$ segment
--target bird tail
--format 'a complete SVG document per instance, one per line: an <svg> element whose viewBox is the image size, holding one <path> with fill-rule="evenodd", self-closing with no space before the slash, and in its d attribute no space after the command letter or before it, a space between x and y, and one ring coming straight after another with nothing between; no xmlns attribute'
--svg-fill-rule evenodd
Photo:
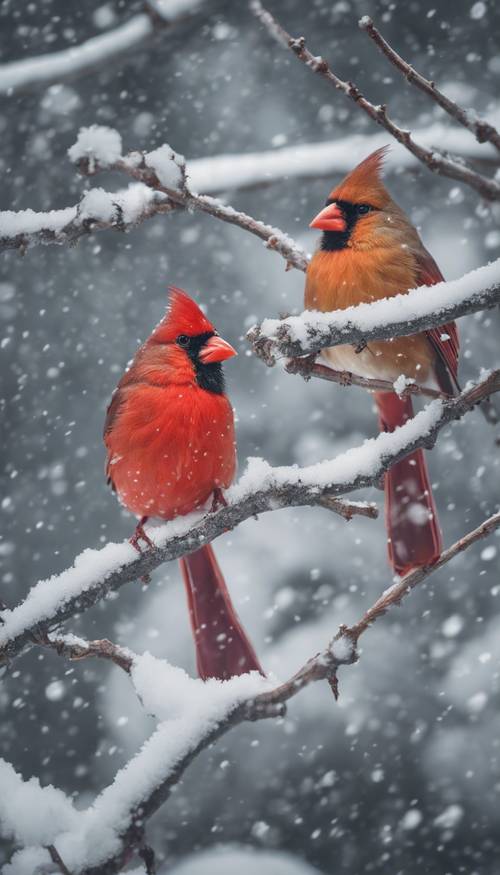
<svg viewBox="0 0 500 875"><path fill-rule="evenodd" d="M211 677L225 679L255 670L264 673L253 648L237 615L211 545L206 545L179 560L186 590L190 616L196 650L197 669L200 677L204 680Z"/></svg>
<svg viewBox="0 0 500 875"><path fill-rule="evenodd" d="M385 475L385 514L388 543L389 560L396 573L403 575L413 568L433 564L442 551L442 538L423 450L418 449L393 465ZM379 413L379 425L381 431L391 432L397 427L402 425L414 415L411 398L402 399L393 393L374 393Z"/></svg>

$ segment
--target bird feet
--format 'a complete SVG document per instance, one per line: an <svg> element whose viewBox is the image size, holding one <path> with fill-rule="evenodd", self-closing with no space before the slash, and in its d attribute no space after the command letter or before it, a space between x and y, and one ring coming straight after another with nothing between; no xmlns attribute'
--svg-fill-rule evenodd
<svg viewBox="0 0 500 875"><path fill-rule="evenodd" d="M215 513L219 508L229 506L223 494L222 490L218 487L216 487L213 492L213 497L211 509L211 513Z"/></svg>
<svg viewBox="0 0 500 875"><path fill-rule="evenodd" d="M352 372L346 371L339 371L339 384L345 387L352 385L353 380L353 376Z"/></svg>
<svg viewBox="0 0 500 875"><path fill-rule="evenodd" d="M146 552L142 550L139 542L142 541L146 544L147 548L151 550L156 550L156 546L144 530L144 525L148 518L145 516L140 519L132 536L128 541L141 556ZM145 574L140 579L142 583L147 584L150 582L151 578L149 574Z"/></svg>

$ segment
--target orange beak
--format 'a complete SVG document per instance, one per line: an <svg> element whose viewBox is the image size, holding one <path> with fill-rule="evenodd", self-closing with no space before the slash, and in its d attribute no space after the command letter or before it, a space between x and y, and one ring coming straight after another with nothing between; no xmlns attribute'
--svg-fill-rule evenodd
<svg viewBox="0 0 500 875"><path fill-rule="evenodd" d="M327 205L323 210L322 209L310 224L310 227L320 229L326 231L338 231L342 232L346 230L347 226L344 214L340 207L335 203Z"/></svg>
<svg viewBox="0 0 500 875"><path fill-rule="evenodd" d="M224 339L216 335L210 337L201 349L199 353L199 358L203 364L218 362L220 362L233 356L237 355L236 350Z"/></svg>

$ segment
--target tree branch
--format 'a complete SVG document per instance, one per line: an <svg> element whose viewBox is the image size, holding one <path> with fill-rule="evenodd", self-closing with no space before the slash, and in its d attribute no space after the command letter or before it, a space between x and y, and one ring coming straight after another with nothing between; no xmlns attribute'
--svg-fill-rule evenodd
<svg viewBox="0 0 500 875"><path fill-rule="evenodd" d="M291 316L281 320L267 319L260 325L254 327L246 334L256 353L268 366L274 366L277 356L294 357L318 352L322 349L347 344L362 348L371 340L388 340L394 337L412 335L431 328L439 327L464 315L495 307L500 303L500 260L474 270L458 279L429 286L423 286L393 297L325 313L306 311L299 316Z"/></svg>
<svg viewBox="0 0 500 875"><path fill-rule="evenodd" d="M87 641L71 634L65 635L48 635L39 637L38 643L54 650L59 655L75 661L91 657L99 658L113 662L127 673L130 674L133 660L132 656L128 650L115 644L108 639L100 639Z"/></svg>
<svg viewBox="0 0 500 875"><path fill-rule="evenodd" d="M3 623L0 627L0 665L37 643L43 643L49 631L76 613L82 613L130 581L140 578L166 562L193 551L247 519L263 512L294 506L323 506L347 516L360 512L359 504L342 502L345 513L339 508L338 497L363 488L379 485L382 475L395 463L418 448L432 448L441 429L450 422L460 418L485 398L500 390L500 370L496 370L455 397L445 401L435 400L404 425L391 433L384 433L329 461L303 468L293 467L273 468L261 460L254 460L237 484L227 491L228 506L213 513L181 517L156 529L148 529L158 547L138 556L129 544L109 544L100 551L86 550L75 562L74 566L56 577L38 583L19 606L2 614ZM374 517L377 511L364 505L361 512Z"/></svg>
<svg viewBox="0 0 500 875"><path fill-rule="evenodd" d="M164 563L197 549L246 520L259 514L287 507L306 506L320 506L336 513L349 521L355 514L375 518L378 512L376 506L365 503L344 501L338 497L343 491L339 486L314 482L303 483L300 475L308 469L293 468L272 468L261 460L254 460L239 482L225 493L229 504L213 513L195 513L159 527L149 529L149 533L157 545L157 549L148 551L139 556L130 543L110 544L98 551L86 550L75 562L74 566L56 577L40 582L32 588L24 602L12 610L3 611L0 627L0 665L37 643L46 644L47 634L65 620L77 613L82 613L130 581L140 579Z"/></svg>
<svg viewBox="0 0 500 875"><path fill-rule="evenodd" d="M114 842L99 863L77 869L83 875L112 875L119 872L135 850L142 853L145 822L162 806L193 760L232 728L244 722L281 716L286 703L312 683L327 680L336 698L338 694L337 674L340 667L354 664L359 658L357 647L360 636L391 608L399 604L419 584L462 552L500 528L500 511L446 549L432 566L411 571L392 586L351 626L342 625L328 646L302 666L290 679L279 685L246 697L235 695L234 704L225 705L225 714L203 725L203 705L200 714L196 708L194 718L198 725L190 724L190 730L184 733L188 740L184 742L182 752L166 747L166 761L158 762L156 774L162 776L160 780L144 783L141 778L141 792L139 798L133 792L134 803L127 812L120 811L120 847L117 851ZM143 746L141 750L115 778L115 785L119 785L122 776L134 763L136 774L143 775L142 762L148 763L159 733L171 733L175 730L166 721ZM143 675L148 677L148 688L153 677L158 684L164 680L158 670L179 673L162 661L146 656L149 661L143 669ZM131 660L131 675L137 692L141 696L141 677L136 673L144 657L126 651ZM209 690L201 682L186 678L188 683L198 685L200 698ZM82 649L90 653L93 642L82 642ZM101 804L106 800L106 794L114 791L112 785L100 796ZM226 683L237 685L248 682L240 677ZM164 678L167 697L169 677L167 673ZM261 678L255 682L263 686L270 683ZM182 715L174 721L185 727ZM162 701L161 690L157 690L158 701ZM183 701L189 701L188 689Z"/></svg>
<svg viewBox="0 0 500 875"><path fill-rule="evenodd" d="M118 154L121 147L121 139L118 133L108 128L95 126L81 129L77 143L68 151L83 175L93 176L104 170L120 171L138 181L127 189L114 194L99 188L87 191L77 206L46 213L35 213L31 210L0 213L0 249L25 249L39 243L70 243L91 232L108 228L125 231L156 215L178 209L202 212L247 231L262 240L268 249L275 250L285 259L287 269L293 266L305 272L309 257L287 234L207 195L198 195L189 189L187 183L187 169L183 157L178 155L167 145L148 153L132 152L125 156ZM108 159L110 142L113 147L113 160ZM102 145L103 137L108 151Z"/></svg>
<svg viewBox="0 0 500 875"><path fill-rule="evenodd" d="M333 72L329 65L322 57L314 56L307 48L303 37L293 38L282 26L262 5L259 0L251 0L250 7L256 16L278 42L291 50L300 61L351 100L374 121L382 127L431 171L467 185L477 191L481 196L490 201L500 201L500 183L466 167L457 160L446 157L417 143L409 131L400 127L388 117L386 105L377 106L366 99L356 84L350 81L344 81Z"/></svg>
<svg viewBox="0 0 500 875"><path fill-rule="evenodd" d="M126 22L109 31L89 39L78 46L73 46L67 49L17 61L11 61L0 65L0 95L10 96L17 93L73 79L114 63L119 59L130 57L133 50L140 48L160 32L168 29L195 16L205 0L191 0L190 4L173 4L172 13L168 12L168 3L157 4L152 0L144 4L144 11L132 17Z"/></svg>
<svg viewBox="0 0 500 875"><path fill-rule="evenodd" d="M316 363L316 355L292 358L284 365L287 373L299 375L306 381L314 377L346 387L354 385L372 391L381 391L392 392L396 391L394 383L386 380L365 378L348 371L339 371L317 362ZM413 382L405 381L404 386L398 394L402 397L406 397L410 395L418 395L433 398L447 398L445 394L437 390L421 386Z"/></svg>
<svg viewBox="0 0 500 875"><path fill-rule="evenodd" d="M395 68L403 74L407 81L415 86L434 101L454 119L471 132L480 144L490 141L500 152L500 134L493 125L483 119L477 117L473 110L466 110L439 90L433 81L428 80L403 59L391 46L380 33L369 16L364 16L359 22L360 28L365 31L375 44Z"/></svg>

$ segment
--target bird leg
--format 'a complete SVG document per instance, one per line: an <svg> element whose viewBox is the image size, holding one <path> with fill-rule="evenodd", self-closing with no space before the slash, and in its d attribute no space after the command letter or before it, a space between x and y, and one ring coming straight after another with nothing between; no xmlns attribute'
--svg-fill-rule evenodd
<svg viewBox="0 0 500 875"><path fill-rule="evenodd" d="M229 506L227 502L220 487L216 487L213 492L213 497L211 509L211 512L214 513L220 508Z"/></svg>
<svg viewBox="0 0 500 875"><path fill-rule="evenodd" d="M129 540L129 543L136 549L138 553L143 554L139 544L141 540L151 549L156 549L156 545L152 541L144 530L144 524L148 521L148 516L142 516L137 525L133 535Z"/></svg>
<svg viewBox="0 0 500 875"><path fill-rule="evenodd" d="M144 553L139 544L141 540L146 544L149 549L155 550L156 546L148 536L144 529L144 525L149 517L143 515L140 519L132 536L128 541L141 556ZM140 579L142 583L147 584L150 582L151 578L149 574L145 574Z"/></svg>

